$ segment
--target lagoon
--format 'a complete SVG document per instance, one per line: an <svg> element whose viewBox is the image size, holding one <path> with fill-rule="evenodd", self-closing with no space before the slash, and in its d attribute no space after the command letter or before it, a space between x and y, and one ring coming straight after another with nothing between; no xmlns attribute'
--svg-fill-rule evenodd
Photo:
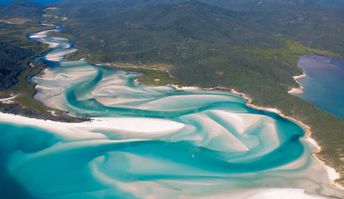
<svg viewBox="0 0 344 199"><path fill-rule="evenodd" d="M20 190L27 195L21 198L149 198L265 198L278 197L282 194L294 198L322 198L326 196L342 197L344 193L336 188L330 181L324 166L311 155L317 150L312 140L305 137L305 130L297 124L273 112L255 109L247 105L247 100L233 93L218 91L208 91L198 88L182 89L166 86L150 86L142 84L134 80L142 74L134 72L103 68L84 61L65 61L63 56L76 51L73 44L66 39L49 36L51 33L61 31L61 26L54 29L30 35L31 40L49 44L51 50L38 58L47 63L49 67L29 80L37 84L35 98L50 107L66 111L73 115L93 118L90 122L74 123L70 124L39 120L4 114L0 114L1 148L4 166L0 172L6 175L0 182L15 181Z"/></svg>

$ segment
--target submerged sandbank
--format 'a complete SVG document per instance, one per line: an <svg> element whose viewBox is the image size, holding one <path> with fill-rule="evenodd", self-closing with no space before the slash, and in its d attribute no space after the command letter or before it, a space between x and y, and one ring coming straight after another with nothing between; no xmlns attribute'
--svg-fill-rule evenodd
<svg viewBox="0 0 344 199"><path fill-rule="evenodd" d="M292 120L279 117L280 111L276 109L269 109L265 112L258 110L263 108L253 106L250 100L245 100L237 94L194 88L189 89L165 87L148 87L133 81L138 74L105 69L83 62L58 62L60 67L50 67L34 78L39 89L36 98L49 106L58 107L73 114L92 117L93 121L69 124L39 120L5 114L0 114L0 121L45 129L55 138L48 141L50 145L43 144L43 148L29 153L14 153L8 166L14 177L35 195L67 195L84 196L115 195L121 198L149 197L164 198L192 197L199 198L200 196L208 198L219 196L249 198L255 196L260 196L265 198L286 195L293 197L316 198L315 194L330 196L339 196L344 195L333 187L323 166L313 159L310 154L318 149L307 139L302 138L305 131ZM65 40L55 40L46 36L37 38L42 42L55 42L60 44L50 46L62 46L60 53L68 52L70 45L64 45ZM34 133L25 143L30 146L31 141L36 141ZM52 179L57 179L43 190L40 188ZM80 179L87 179L87 186L81 186ZM77 75L79 70L83 71L82 75ZM66 161L70 164L60 164ZM48 54L42 59L47 59Z"/></svg>
<svg viewBox="0 0 344 199"><path fill-rule="evenodd" d="M274 109L257 106L252 103L253 100L246 95L246 94L239 92L234 89L230 91L241 96L246 99L247 99L247 105L260 110L265 110L269 111L273 110L273 112L277 113L281 116L285 118L294 122L299 125L305 130L307 137L305 137L305 140L313 146L316 150L313 154L314 158L322 164L326 170L329 179L333 185L334 185L340 189L344 190L344 187L343 187L337 183L335 181L340 178L340 174L333 168L329 166L323 161L318 158L317 158L316 154L320 152L321 151L321 147L312 137L312 135L311 128L307 125L302 122L284 114L279 110L274 108L272 108ZM298 79L306 76L305 73L294 78Z"/></svg>

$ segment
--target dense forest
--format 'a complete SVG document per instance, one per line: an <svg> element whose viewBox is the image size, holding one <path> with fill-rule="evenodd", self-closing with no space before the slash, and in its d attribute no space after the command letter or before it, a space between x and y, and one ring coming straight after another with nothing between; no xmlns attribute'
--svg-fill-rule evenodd
<svg viewBox="0 0 344 199"><path fill-rule="evenodd" d="M33 54L33 52L29 50L16 47L8 43L0 41L0 90L6 89L8 88L19 81L17 78L21 72L27 68L28 66L28 62L31 57Z"/></svg>
<svg viewBox="0 0 344 199"><path fill-rule="evenodd" d="M250 96L256 105L277 108L287 115L298 119L311 127L314 137L323 148L319 156L331 166L335 166L344 176L344 133L344 121L318 109L312 105L288 93L289 88L298 86L292 76L303 73L297 65L298 56L308 53L332 56L342 58L344 53L344 4L342 0L197 0L83 0L63 0L50 5L59 8L50 12L52 22L64 24L64 30L61 34L73 40L80 51L69 59L87 58L93 63L125 63L139 66L154 65L171 65L170 72L181 84L205 87L218 87L234 88ZM30 16L31 25L5 25L0 38L13 43L20 41L17 46L29 45L22 40L28 32L33 32L32 23L42 15L44 6L34 4L21 0L13 4L0 7L3 19ZM16 10L17 16L6 14L10 8ZM13 28L22 34L13 39ZM32 97L33 87L27 96ZM35 107L34 102L30 102L30 107ZM339 182L344 183L344 177Z"/></svg>
<svg viewBox="0 0 344 199"><path fill-rule="evenodd" d="M257 0L225 1L221 0L201 1L191 0L187 1L179 0L175 1L165 0L91 0L77 1L65 0L55 4L59 9L55 14L69 18L61 23L65 24L64 34L73 40L81 51L72 58L87 58L94 63L128 63L136 65L148 65L165 64L174 66L169 71L184 85L189 85L205 87L217 87L234 88L250 96L256 105L280 109L284 113L303 122L311 127L314 137L322 147L319 157L335 167L344 175L344 163L342 157L344 153L344 121L318 109L312 105L287 93L290 88L298 86L292 76L302 74L301 69L297 67L298 56L307 53L325 55L342 58L344 51L343 41L344 29L343 2L339 0L326 1L322 0ZM344 177L339 182L344 182Z"/></svg>
<svg viewBox="0 0 344 199"><path fill-rule="evenodd" d="M2 5L0 3L0 16L1 18L18 17L35 18L39 18L44 12L44 6L39 4L24 0L13 0L11 3Z"/></svg>
<svg viewBox="0 0 344 199"><path fill-rule="evenodd" d="M18 76L25 70L29 68L29 62L33 57L38 47L25 40L27 40L26 35L30 30L28 30L32 24L26 24L30 21L39 20L44 11L44 7L38 4L20 0L16 0L12 4L0 5L0 77L0 90L6 89L15 84L19 82Z"/></svg>
<svg viewBox="0 0 344 199"><path fill-rule="evenodd" d="M15 103L6 103L0 102L0 112L22 115L30 117L68 122L78 122L87 120L88 119L77 118L67 115L65 112L54 110L55 115L50 112L52 111L33 98L35 92L35 85L28 81L28 78L38 73L47 66L44 63L39 61L33 61L33 59L48 48L46 47L28 40L28 34L46 29L41 23L43 19L42 16L44 13L46 7L40 4L34 3L24 0L15 0L10 4L0 5L0 97L8 97L11 95L15 96Z"/></svg>

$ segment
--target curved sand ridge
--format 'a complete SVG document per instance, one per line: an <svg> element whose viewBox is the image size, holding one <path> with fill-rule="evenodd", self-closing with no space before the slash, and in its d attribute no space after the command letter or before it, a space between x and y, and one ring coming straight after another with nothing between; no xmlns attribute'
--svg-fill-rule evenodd
<svg viewBox="0 0 344 199"><path fill-rule="evenodd" d="M42 198L103 198L108 196L122 198L280 198L281 194L287 198L322 198L316 195L343 197L343 193L333 187L328 178L325 168L312 158L312 152L316 149L307 141L302 139L305 133L301 127L273 112L255 109L247 106L243 98L232 93L203 91L197 89L187 90L178 90L168 87L151 87L139 84L133 80L140 74L107 69L89 64L83 61L69 62L61 61L58 67L50 67L32 79L38 85L36 99L49 106L70 112L75 115L93 117L94 121L75 124L67 124L48 121L44 122L37 120L8 115L0 115L3 122L16 122L25 125L18 130L16 126L5 124L0 124L5 129L4 138L10 137L12 131L18 131L17 136L18 142L26 142L25 149L19 147L12 150L8 166L12 175L35 196ZM31 35L31 39L50 44L54 49L44 57L50 61L59 61L74 48L66 40L47 37L48 31ZM30 140L26 140L22 132L30 132ZM40 128L35 130L27 126L34 126Z"/></svg>

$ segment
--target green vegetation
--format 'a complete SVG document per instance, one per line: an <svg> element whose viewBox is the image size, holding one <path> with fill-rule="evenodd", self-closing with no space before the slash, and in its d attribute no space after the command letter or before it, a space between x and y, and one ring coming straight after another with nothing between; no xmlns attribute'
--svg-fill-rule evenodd
<svg viewBox="0 0 344 199"><path fill-rule="evenodd" d="M156 70L143 69L138 69L138 73L139 72L143 73L143 76L139 78L138 77L138 81L148 85L158 85L179 84L180 82L169 75L168 73Z"/></svg>
<svg viewBox="0 0 344 199"><path fill-rule="evenodd" d="M117 64L113 66L107 66L105 67L112 68L128 71L142 73L142 76L138 77L137 80L142 83L148 85L156 85L154 86L173 84L173 85L177 85L182 83L173 77L167 72L160 68L160 70L159 71L159 66L151 66L155 68L149 68L142 66L136 67L135 65L131 66L132 65L125 65Z"/></svg>
<svg viewBox="0 0 344 199"><path fill-rule="evenodd" d="M12 3L2 5L1 3L0 6L0 17L3 18L19 18L17 17L24 18L28 18L36 20L40 18L44 12L44 6L30 1L22 0L13 0Z"/></svg>
<svg viewBox="0 0 344 199"><path fill-rule="evenodd" d="M23 49L28 49L26 50L32 53L26 55L23 62L19 66L14 69L12 64L12 70L17 70L21 69L21 73L18 71L17 83L13 86L6 90L0 91L0 96L17 95L16 100L19 105L23 107L29 107L34 110L42 112L46 112L48 109L39 102L32 98L35 93L34 85L27 82L27 77L31 76L40 72L44 67L42 63L35 63L35 67L30 67L29 63L31 59L47 49L46 45L45 47L32 42L28 41L27 34L37 31L42 30L42 27L33 22L27 23L18 25L7 25L1 24L2 28L0 32L0 36L1 40L11 44L12 45L19 46Z"/></svg>
<svg viewBox="0 0 344 199"><path fill-rule="evenodd" d="M35 85L27 81L27 77L32 76L40 72L44 67L44 65L40 63L35 63L35 67L27 69L19 75L18 79L19 79L18 83L6 90L2 91L0 91L0 96L4 96L3 97L7 96L16 95L15 100L21 107L25 108L29 108L36 111L44 113L49 109L46 107L38 101L33 98L34 94L36 93L35 89Z"/></svg>
<svg viewBox="0 0 344 199"><path fill-rule="evenodd" d="M58 19L51 16L50 21L65 24L65 31L55 35L70 38L80 51L66 57L73 60L86 58L93 63L110 63L109 67L120 66L126 70L141 72L145 75L138 80L147 84L160 85L169 83L205 87L214 87L218 86L236 89L247 94L256 105L280 109L285 114L303 122L312 128L313 136L323 147L319 157L338 170L343 176L338 182L344 185L344 121L318 109L297 97L288 94L289 88L298 86L292 77L303 72L295 65L299 56L306 53L340 57L344 54L344 25L342 12L344 4L341 0L273 0L248 0L238 1L206 0L196 1L178 0L174 1L164 0L107 0L87 0L81 1L65 0L55 5L60 9L49 11L48 15L59 15ZM13 7L1 7L0 34L1 40L22 48L32 49L36 54L46 49L34 43L27 41L26 35L41 28L38 23L43 7L21 2ZM35 91L32 85L27 83L26 78L40 71L43 66L29 68L18 77L19 82L1 95L18 94L17 99L21 106L45 112L46 107L31 98ZM28 19L16 25L7 22L19 22L14 18ZM68 16L68 21L62 18Z"/></svg>
<svg viewBox="0 0 344 199"><path fill-rule="evenodd" d="M28 57L31 57L33 53L29 50L24 49L16 47L8 43L0 41L0 90L3 90L8 88L12 85L18 82L17 76L25 69L28 61Z"/></svg>
<svg viewBox="0 0 344 199"><path fill-rule="evenodd" d="M326 56L339 58L341 57L338 53L334 53L326 50L321 50L308 47L301 43L282 35L278 35L277 38L281 39L282 45L282 46L278 48L257 48L252 51L257 54L259 56L263 56L267 59L273 60L274 59L287 62L290 66L295 66L298 60L298 56L308 53L309 54L323 55Z"/></svg>
<svg viewBox="0 0 344 199"><path fill-rule="evenodd" d="M28 83L27 79L28 77L38 73L44 68L44 64L40 63L32 63L35 67L29 66L30 62L34 57L47 50L47 46L43 46L39 44L32 42L28 40L27 35L31 33L40 31L46 29L40 25L40 20L38 16L33 16L32 17L30 13L25 19L25 23L15 24L11 24L0 22L0 41L12 45L16 52L11 52L12 57L16 54L20 55L22 60L18 65L14 67L14 64L7 63L2 66L4 67L8 66L11 70L14 75L15 81L10 81L8 74L5 79L9 85L16 83L15 85L10 87L9 89L0 91L0 96L4 97L5 96L16 95L16 101L21 107L25 107L42 113L47 111L48 109L39 102L32 98L36 92L32 83ZM5 55L0 58L3 61L10 58L8 55ZM2 19L6 16L4 12L1 15ZM11 57L12 61L15 60ZM21 16L24 13L20 13ZM5 52L9 52L7 49ZM10 20L11 18L6 19Z"/></svg>
<svg viewBox="0 0 344 199"><path fill-rule="evenodd" d="M319 157L330 165L335 167L343 176L338 182L344 184L344 121L320 110L297 97L288 94L289 88L298 86L292 76L301 74L301 69L296 66L298 56L307 53L339 57L344 53L343 41L344 25L340 12L343 8L344 4L339 1L307 0L302 1L294 0L287 1L281 0L272 1L268 0L256 1L252 0L238 1L206 0L202 1L169 1L139 0L131 1L111 0L107 1L91 0L81 3L69 0L56 4L59 9L59 14L69 18L65 23L65 31L81 51L68 57L72 59L88 58L92 63L129 63L136 66L163 64L175 66L168 71L183 85L190 85L204 87L214 87L218 86L232 88L248 94L256 105L280 109L285 114L303 122L312 128L313 136L323 147ZM153 83L154 79L164 79L168 77L157 73L153 74L146 71L142 81Z"/></svg>
<svg viewBox="0 0 344 199"><path fill-rule="evenodd" d="M0 40L4 42L10 43L11 45L31 50L36 53L38 54L46 50L47 50L47 46L43 46L28 40L27 35L31 33L46 29L37 23L39 22L33 21L29 21L23 24L11 24L1 23L0 21Z"/></svg>
<svg viewBox="0 0 344 199"><path fill-rule="evenodd" d="M3 6L0 6L0 73L1 80L0 93L0 97L4 97L15 96L14 103L7 104L5 103L0 103L0 111L7 113L18 114L31 117L69 122L78 122L88 120L84 118L78 118L72 117L61 111L51 109L46 107L38 101L33 98L33 97L36 92L35 85L27 81L28 78L38 73L45 68L45 64L41 62L32 62L32 59L48 49L47 45L42 45L28 40L27 36L31 33L41 31L47 28L41 25L40 24L42 19L41 16L44 11L44 7L40 5L21 0L16 0L11 4ZM54 114L50 113L54 110Z"/></svg>

